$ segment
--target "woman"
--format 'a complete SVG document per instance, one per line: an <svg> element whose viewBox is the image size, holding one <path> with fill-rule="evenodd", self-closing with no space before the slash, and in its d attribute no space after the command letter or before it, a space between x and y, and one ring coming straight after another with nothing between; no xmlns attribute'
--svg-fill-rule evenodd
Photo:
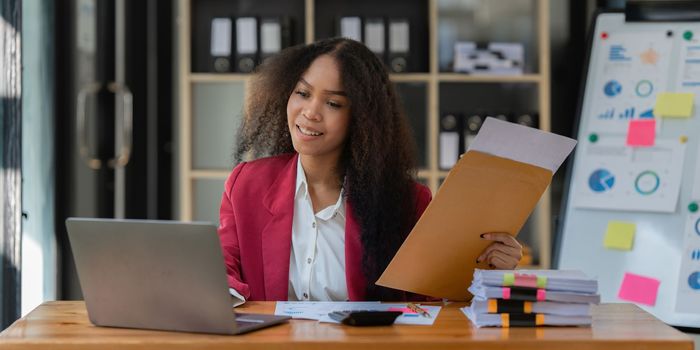
<svg viewBox="0 0 700 350"><path fill-rule="evenodd" d="M348 39L329 39L287 49L263 63L251 82L236 154L237 162L247 155L257 160L239 163L226 181L220 212L220 235L232 294L246 300L403 300L409 297L403 292L374 285L431 199L430 190L414 181L414 147L406 119L400 107L396 93L382 62L362 44ZM506 233L489 233L483 238L495 240L479 258L497 268L514 269L521 256L521 245Z"/></svg>

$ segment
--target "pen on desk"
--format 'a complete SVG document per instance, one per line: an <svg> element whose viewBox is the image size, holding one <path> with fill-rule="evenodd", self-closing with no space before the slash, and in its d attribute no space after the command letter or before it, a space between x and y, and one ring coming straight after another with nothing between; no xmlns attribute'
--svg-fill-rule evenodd
<svg viewBox="0 0 700 350"><path fill-rule="evenodd" d="M411 303L407 303L407 307L413 311L425 317L431 318L431 315L424 309L420 307L415 304Z"/></svg>

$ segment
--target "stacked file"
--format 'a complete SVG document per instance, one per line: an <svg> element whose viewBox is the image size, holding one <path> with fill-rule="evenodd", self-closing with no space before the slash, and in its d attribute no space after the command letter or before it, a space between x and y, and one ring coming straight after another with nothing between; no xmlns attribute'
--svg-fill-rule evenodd
<svg viewBox="0 0 700 350"><path fill-rule="evenodd" d="M600 300L597 280L588 277L580 271L550 270L487 270L475 269L474 278L469 290L474 296L471 305L461 309L476 327L494 326L499 327L534 326L548 325L555 326L589 326L592 320L590 312L591 304L598 304Z"/></svg>

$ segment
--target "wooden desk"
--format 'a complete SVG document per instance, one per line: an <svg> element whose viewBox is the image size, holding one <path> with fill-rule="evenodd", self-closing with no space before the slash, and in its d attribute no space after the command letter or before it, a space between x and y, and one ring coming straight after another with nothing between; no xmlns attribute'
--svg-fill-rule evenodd
<svg viewBox="0 0 700 350"><path fill-rule="evenodd" d="M356 328L332 324L321 324L315 321L294 320L286 324L239 336L225 336L96 327L89 323L84 302L55 301L45 303L0 333L0 349L36 349L40 348L63 349L225 349L364 349L455 349L564 349L568 350L589 349L670 349L692 350L693 343L690 337L662 323L649 314L631 304L606 304L594 307L594 322L591 328L496 328L475 329L458 308L465 304L452 303L445 306L433 326L403 326ZM248 302L240 311L264 313L273 313L275 302Z"/></svg>

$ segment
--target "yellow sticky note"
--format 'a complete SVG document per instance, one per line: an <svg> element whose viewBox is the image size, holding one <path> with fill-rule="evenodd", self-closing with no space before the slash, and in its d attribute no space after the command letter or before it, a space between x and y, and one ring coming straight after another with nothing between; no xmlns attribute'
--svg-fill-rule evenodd
<svg viewBox="0 0 700 350"><path fill-rule="evenodd" d="M608 224L604 240L604 247L610 249L626 250L628 251L632 249L633 242L636 229L636 224L628 222L616 221L610 221Z"/></svg>
<svg viewBox="0 0 700 350"><path fill-rule="evenodd" d="M654 117L665 117L688 118L692 115L694 93L674 93L664 92L658 94L656 98L656 103L653 110Z"/></svg>

